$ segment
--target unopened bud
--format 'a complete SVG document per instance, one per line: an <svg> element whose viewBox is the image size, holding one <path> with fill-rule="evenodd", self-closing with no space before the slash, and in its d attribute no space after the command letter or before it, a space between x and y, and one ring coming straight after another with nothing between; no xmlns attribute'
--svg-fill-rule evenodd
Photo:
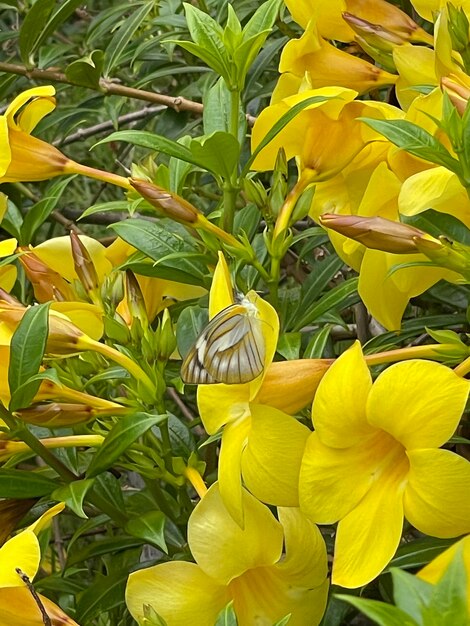
<svg viewBox="0 0 470 626"><path fill-rule="evenodd" d="M74 263L75 271L87 294L91 296L96 296L99 286L99 281L95 266L88 251L74 230L70 230L71 250Z"/></svg>
<svg viewBox="0 0 470 626"><path fill-rule="evenodd" d="M164 360L168 360L176 349L176 338L170 314L167 308L163 312L162 318L159 351L160 358Z"/></svg>
<svg viewBox="0 0 470 626"><path fill-rule="evenodd" d="M131 327L134 319L140 319L143 328L148 325L148 317L144 298L139 284L134 274L130 270L126 270L125 277L125 294L123 299L115 310L122 318L128 327Z"/></svg>
<svg viewBox="0 0 470 626"><path fill-rule="evenodd" d="M461 244L456 242L452 242L441 236L438 240L434 240L419 239L415 241L418 250L428 257L431 261L440 266L454 271L460 274L468 280L470 280L470 247Z"/></svg>
<svg viewBox="0 0 470 626"><path fill-rule="evenodd" d="M343 18L359 37L365 41L368 45L381 50L391 51L397 45L401 45L407 42L408 38L402 33L392 31L379 24L375 24L350 13L346 12L342 14Z"/></svg>
<svg viewBox="0 0 470 626"><path fill-rule="evenodd" d="M134 179L130 179L130 183L139 194L150 204L161 211L163 215L183 224L196 224L200 218L201 214L194 206L181 197L145 180Z"/></svg>
<svg viewBox="0 0 470 626"><path fill-rule="evenodd" d="M398 222L379 217L365 217L350 215L344 215L324 214L319 219L321 225L361 243L368 248L380 250L397 254L419 253L416 241L425 238L433 239L426 233L414 227Z"/></svg>
<svg viewBox="0 0 470 626"><path fill-rule="evenodd" d="M63 277L45 264L32 252L26 247L17 249L25 254L19 254L19 259L30 282L31 282L36 300L41 303L51 301L49 300L62 301L66 300L72 301L76 298L72 288Z"/></svg>
<svg viewBox="0 0 470 626"><path fill-rule="evenodd" d="M458 52L464 52L469 44L469 21L463 7L457 8L450 3L447 3L448 19L448 29L451 39L453 49Z"/></svg>
<svg viewBox="0 0 470 626"><path fill-rule="evenodd" d="M448 96L452 103L454 105L460 116L463 116L470 97L470 87L459 82L457 76L449 75L450 76L441 78L441 85L443 89Z"/></svg>

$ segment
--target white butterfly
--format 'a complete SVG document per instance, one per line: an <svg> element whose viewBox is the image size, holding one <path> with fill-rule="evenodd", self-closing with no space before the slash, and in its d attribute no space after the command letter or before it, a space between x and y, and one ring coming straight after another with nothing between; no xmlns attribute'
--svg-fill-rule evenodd
<svg viewBox="0 0 470 626"><path fill-rule="evenodd" d="M263 372L265 357L265 343L261 327L262 322L259 316L257 307L247 298L243 297L240 302L232 304L221 311L213 318L199 336L183 362L181 369L181 377L184 382L190 384L209 384L218 383L233 384L250 382Z"/></svg>

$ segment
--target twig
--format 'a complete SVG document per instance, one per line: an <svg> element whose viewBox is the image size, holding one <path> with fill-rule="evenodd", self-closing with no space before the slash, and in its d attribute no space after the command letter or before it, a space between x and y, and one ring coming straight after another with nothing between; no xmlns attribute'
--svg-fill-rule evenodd
<svg viewBox="0 0 470 626"><path fill-rule="evenodd" d="M60 530L60 526L57 518L52 518L52 527L54 542L55 549L57 553L58 558L61 571L65 570L66 561L66 557L64 549L64 542L62 538Z"/></svg>
<svg viewBox="0 0 470 626"><path fill-rule="evenodd" d="M55 210L51 214L51 216L55 221L63 226L67 230L73 231L81 235L85 234L74 222L63 215L59 211Z"/></svg>
<svg viewBox="0 0 470 626"><path fill-rule="evenodd" d="M46 610L39 596L33 586L28 576L19 568L15 568L15 570L27 587L34 599L41 613L44 626L52 626L52 622L46 611Z"/></svg>
<svg viewBox="0 0 470 626"><path fill-rule="evenodd" d="M101 78L95 90L100 92L104 95L117 95L159 104L173 109L178 112L183 111L188 111L201 115L203 110L203 105L179 96L170 96L159 93L142 90L129 87ZM40 81L61 83L73 85L77 84L67 78L65 74L61 72L52 70L30 69L20 65L0 62L0 72L22 75L30 79L35 79Z"/></svg>
<svg viewBox="0 0 470 626"><path fill-rule="evenodd" d="M94 135L114 129L114 123L111 121L106 121L84 129L78 129L78 131L61 140L54 141L53 145L62 147L77 141L81 141ZM138 111L131 112L118 117L117 121L119 125L123 125L128 124L159 112L168 108L160 104L160 106L146 107Z"/></svg>

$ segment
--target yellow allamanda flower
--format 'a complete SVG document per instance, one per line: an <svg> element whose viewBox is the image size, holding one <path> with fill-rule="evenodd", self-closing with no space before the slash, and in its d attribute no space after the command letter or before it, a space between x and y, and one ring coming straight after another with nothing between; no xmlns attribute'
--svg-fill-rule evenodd
<svg viewBox="0 0 470 626"><path fill-rule="evenodd" d="M207 492L191 514L188 524L188 543L196 563L175 561L136 571L129 576L126 592L126 603L133 617L138 621L144 617L144 606L148 605L171 626L213 626L218 615L231 600L240 626L253 626L270 625L290 614L289 624L293 626L317 626L325 609L328 590L327 569L325 544L317 528L296 508L278 508L279 522L268 509L246 491L242 492L245 520L244 529L238 526L227 510L216 482ZM283 555L283 541L286 549Z"/></svg>
<svg viewBox="0 0 470 626"><path fill-rule="evenodd" d="M319 35L316 23L311 21L301 39L292 39L284 47L281 54L279 69L281 76L273 93L272 103L298 92L307 71L307 79L311 88L319 88L334 85L352 89L362 93L388 85L394 84L398 77L362 59L337 48Z"/></svg>
<svg viewBox="0 0 470 626"><path fill-rule="evenodd" d="M432 38L407 15L396 6L385 0L314 0L285 0L285 3L296 22L306 29L309 21L313 19L318 25L320 34L327 39L349 42L355 40L355 34L353 30L342 17L344 11L351 14L374 25L379 25L403 41L415 41L432 42Z"/></svg>
<svg viewBox="0 0 470 626"><path fill-rule="evenodd" d="M243 526L242 478L249 490L262 500L270 504L284 506L298 506L298 476L302 452L309 430L286 413L294 413L310 401L319 381L330 364L328 360L310 360L278 363L272 364L280 326L275 309L253 292L247 294L258 310L265 347L264 372L251 382L239 384L211 384L199 385L197 393L198 407L203 424L209 435L223 430L219 458L219 488L226 507L237 522ZM210 292L209 314L211 318L233 303L233 290L225 258L220 253Z"/></svg>
<svg viewBox="0 0 470 626"><path fill-rule="evenodd" d="M81 174L130 189L127 178L82 165L68 158L56 148L50 144L31 135L31 133L44 116L55 109L55 88L49 85L28 89L16 97L0 118L0 183L8 182L39 181L66 174Z"/></svg>
<svg viewBox="0 0 470 626"><path fill-rule="evenodd" d="M8 264L6 265L0 266L0 288L9 293L15 283L17 275L17 268L12 264ZM7 239L0 242L0 259L14 254L17 244L16 239Z"/></svg>
<svg viewBox="0 0 470 626"><path fill-rule="evenodd" d="M0 626L43 626L44 622L43 615L36 601L16 570L18 568L32 581L39 568L41 557L40 546L37 535L41 530L47 526L52 517L61 512L65 504L60 503L47 511L33 524L10 539L0 547ZM51 621L52 626L79 626L76 622L68 616L55 604L40 594L39 599Z"/></svg>
<svg viewBox="0 0 470 626"><path fill-rule="evenodd" d="M362 586L376 577L392 558L400 542L404 517L421 532L436 537L454 537L470 531L470 462L450 451L441 448L456 430L469 393L469 382L459 377L450 369L434 362L415 360L395 364L384 371L373 384L359 344L357 342L333 364L320 383L313 404L312 415L315 431L308 438L301 469L299 490L301 508L315 523L326 524L337 523L332 583L351 588Z"/></svg>

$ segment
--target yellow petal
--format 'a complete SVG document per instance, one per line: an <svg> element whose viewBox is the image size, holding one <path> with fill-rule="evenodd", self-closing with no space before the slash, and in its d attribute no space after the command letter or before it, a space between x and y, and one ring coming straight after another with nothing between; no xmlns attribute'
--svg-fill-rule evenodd
<svg viewBox="0 0 470 626"><path fill-rule="evenodd" d="M16 119L17 126L25 133L30 134L41 120L44 117L55 109L55 98L40 97L42 98L35 98L25 106L19 114Z"/></svg>
<svg viewBox="0 0 470 626"><path fill-rule="evenodd" d="M333 566L332 583L348 588L354 588L362 586L374 579L386 566L394 555L400 541L403 523L403 501L404 479L408 465L401 463L382 474L358 505L338 524Z"/></svg>
<svg viewBox="0 0 470 626"><path fill-rule="evenodd" d="M8 266L0 267L0 287L6 291L10 292L14 285L16 281L17 274L17 270L15 266L11 265L12 266Z"/></svg>
<svg viewBox="0 0 470 626"><path fill-rule="evenodd" d="M443 278L457 277L456 273L441 268L416 266L392 270L398 265L415 262L429 261L423 254L397 255L367 248L361 266L358 291L367 308L373 317L389 330L398 330L401 325L401 319L410 298L419 295Z"/></svg>
<svg viewBox="0 0 470 626"><path fill-rule="evenodd" d="M393 50L393 59L399 75L396 87L397 98L402 108L406 111L409 107L415 98L419 97L419 91L414 87L418 85L438 85L438 80L435 71L435 56L433 50L424 46L419 46L408 44L395 46Z"/></svg>
<svg viewBox="0 0 470 626"><path fill-rule="evenodd" d="M63 277L70 282L78 279L74 264L71 248L71 242L70 237L57 237L46 241L33 248L34 254L44 263ZM109 273L110 274L112 270L112 265L106 255L106 248L94 238L80 235L80 239L90 255L101 283Z"/></svg>
<svg viewBox="0 0 470 626"><path fill-rule="evenodd" d="M345 448L334 448L323 445L317 433L312 433L307 442L300 470L299 487L300 507L315 523L333 523L345 517L359 503L373 483L375 471L380 461L384 446L375 438L365 439L361 443ZM347 430L343 438L347 439L349 434Z"/></svg>
<svg viewBox="0 0 470 626"><path fill-rule="evenodd" d="M457 176L444 167L437 167L415 174L404 181L399 197L399 209L402 214L409 216L416 215L430 208L445 213L452 215L468 226L470 226L470 201L464 189Z"/></svg>
<svg viewBox="0 0 470 626"><path fill-rule="evenodd" d="M23 105L33 98L44 98L48 99L55 95L55 88L51 85L46 85L44 86L34 87L23 92L14 99L5 111L5 117L14 124L14 118Z"/></svg>
<svg viewBox="0 0 470 626"><path fill-rule="evenodd" d="M209 296L209 318L211 319L218 313L229 306L234 303L233 289L230 274L226 260L222 252L219 251L219 256L217 265L215 269Z"/></svg>
<svg viewBox="0 0 470 626"><path fill-rule="evenodd" d="M246 491L243 491L243 505L245 513L245 524L243 529L235 522L226 508L220 493L217 482L209 490L191 514L188 524L188 541L194 558L203 571L221 584L226 584L250 569L272 565L278 561L281 556L283 541L283 529L268 508Z"/></svg>
<svg viewBox="0 0 470 626"><path fill-rule="evenodd" d="M285 506L298 506L298 486L300 466L306 441L310 433L309 429L293 418L273 408L252 403L251 408L252 425L248 438L248 442L242 457L242 472L244 481L248 489L260 500L272 505Z"/></svg>
<svg viewBox="0 0 470 626"><path fill-rule="evenodd" d="M4 588L0 589L0 626L44 626L44 620L37 603L28 589L24 587L18 587L16 588ZM68 616L55 604L45 597L39 594L39 598L49 617L50 617L52 626L79 626L73 619Z"/></svg>
<svg viewBox="0 0 470 626"><path fill-rule="evenodd" d="M54 517L65 509L65 503L61 502L54 506L49 509L43 514L32 524L27 529L33 531L36 535L48 526L53 517Z"/></svg>
<svg viewBox="0 0 470 626"><path fill-rule="evenodd" d="M13 238L9 238L0 242L0 257L5 257L14 254L15 251L17 246L17 240Z"/></svg>
<svg viewBox="0 0 470 626"><path fill-rule="evenodd" d="M441 364L428 361L413 360L394 364L381 373L375 382L369 395L367 406L367 418L371 424L388 432L407 449L440 447L453 435L459 422L467 401L470 382L458 376L449 368Z"/></svg>
<svg viewBox="0 0 470 626"><path fill-rule="evenodd" d="M220 493L226 507L230 514L239 526L243 527L244 523L243 494L241 478L241 463L242 455L246 445L251 427L251 416L247 415L227 424L223 432L219 457L219 465L218 472Z"/></svg>
<svg viewBox="0 0 470 626"><path fill-rule="evenodd" d="M405 517L421 532L441 538L453 537L470 532L470 500L468 496L470 492L470 462L450 451L439 449L424 449L407 451L410 462L410 469L407 487L405 493Z"/></svg>
<svg viewBox="0 0 470 626"><path fill-rule="evenodd" d="M56 148L50 144L37 138L18 130L14 130L10 128L8 134L8 140L11 153L9 163L0 180L2 182L38 181L43 180L64 174L67 163L68 164L72 162Z"/></svg>
<svg viewBox="0 0 470 626"><path fill-rule="evenodd" d="M11 161L11 149L9 143L9 129L7 120L5 116L0 116L0 146L2 146L2 150L0 152L0 181L8 169L10 165Z"/></svg>
<svg viewBox="0 0 470 626"><path fill-rule="evenodd" d="M368 423L365 412L367 397L372 385L371 376L363 356L360 343L356 342L353 346L341 355L325 374L319 385L313 402L312 417L315 428L322 443L329 446L340 448L347 448L375 431Z"/></svg>
<svg viewBox="0 0 470 626"><path fill-rule="evenodd" d="M83 332L93 339L98 341L102 336L104 331L104 327L102 319L103 313L101 309L96 305L83 302L53 302L51 305L51 311L56 311L64 316Z"/></svg>
<svg viewBox="0 0 470 626"><path fill-rule="evenodd" d="M308 0L285 0L285 3L292 15L293 19L305 29L309 21L313 20L317 23L321 35L327 39L335 39L341 41L348 42L354 40L354 32L342 18L342 12L347 11L347 5L345 0L316 0L314 4Z"/></svg>
<svg viewBox="0 0 470 626"><path fill-rule="evenodd" d="M39 544L36 536L33 531L28 529L9 539L0 549L0 587L20 587L24 585L15 569L20 568L32 581L38 569L41 557Z"/></svg>
<svg viewBox="0 0 470 626"><path fill-rule="evenodd" d="M140 622L144 615L144 605L149 605L164 619L168 626L187 626L192 623L201 626L214 626L218 614L231 599L226 588L219 585L202 571L200 567L192 563L175 561L136 571L130 574L126 589L126 603L129 610L136 621Z"/></svg>

